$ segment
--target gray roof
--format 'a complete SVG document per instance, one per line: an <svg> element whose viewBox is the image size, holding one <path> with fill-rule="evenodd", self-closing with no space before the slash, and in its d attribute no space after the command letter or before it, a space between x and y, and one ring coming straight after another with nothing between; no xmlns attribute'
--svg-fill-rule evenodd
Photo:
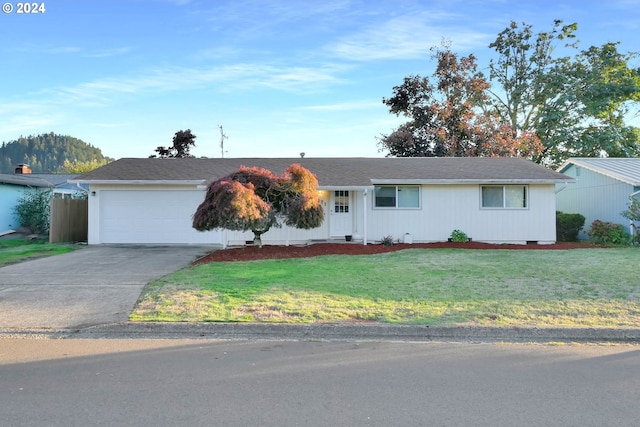
<svg viewBox="0 0 640 427"><path fill-rule="evenodd" d="M571 158L564 163L557 171L564 172L572 165L580 166L634 186L640 186L640 158Z"/></svg>
<svg viewBox="0 0 640 427"><path fill-rule="evenodd" d="M70 182L95 184L102 183L179 183L183 182L198 183L212 182L235 171L242 165L262 167L280 175L291 164L297 163L308 169L317 176L320 187L369 187L374 184L385 183L461 183L465 182L482 183L496 182L543 183L554 183L572 181L567 176L527 160L516 158L227 158L223 159L187 158L156 159L152 158L123 158L76 178Z"/></svg>
<svg viewBox="0 0 640 427"><path fill-rule="evenodd" d="M0 184L9 184L30 187L46 187L50 188L68 185L68 180L76 177L78 175L62 174L0 174Z"/></svg>

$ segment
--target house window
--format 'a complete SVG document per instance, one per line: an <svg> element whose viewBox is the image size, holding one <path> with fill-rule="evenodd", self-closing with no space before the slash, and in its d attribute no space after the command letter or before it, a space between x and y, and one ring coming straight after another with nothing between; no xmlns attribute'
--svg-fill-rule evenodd
<svg viewBox="0 0 640 427"><path fill-rule="evenodd" d="M349 213L349 191L340 190L336 190L334 194L334 213Z"/></svg>
<svg viewBox="0 0 640 427"><path fill-rule="evenodd" d="M416 185L401 185L397 186L376 186L375 191L374 206L377 208L397 208L414 209L420 207L420 187Z"/></svg>
<svg viewBox="0 0 640 427"><path fill-rule="evenodd" d="M528 207L527 195L528 191L528 187L525 185L495 185L490 186L481 186L481 206L484 208L499 208L522 209Z"/></svg>

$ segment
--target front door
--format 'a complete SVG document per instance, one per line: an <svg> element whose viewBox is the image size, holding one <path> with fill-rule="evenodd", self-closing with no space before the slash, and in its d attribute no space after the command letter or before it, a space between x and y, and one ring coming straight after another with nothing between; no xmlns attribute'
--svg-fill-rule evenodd
<svg viewBox="0 0 640 427"><path fill-rule="evenodd" d="M332 192L331 196L330 215L330 233L331 237L338 237L342 238L346 235L351 235L353 231L353 227L351 199L351 193L347 190L337 190Z"/></svg>

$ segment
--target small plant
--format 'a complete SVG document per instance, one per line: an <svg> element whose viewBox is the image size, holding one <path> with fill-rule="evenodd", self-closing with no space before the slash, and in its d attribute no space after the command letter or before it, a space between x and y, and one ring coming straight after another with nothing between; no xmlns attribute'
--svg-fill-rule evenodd
<svg viewBox="0 0 640 427"><path fill-rule="evenodd" d="M576 213L570 214L557 211L556 214L556 240L564 242L572 242L578 240L579 231L584 227L585 221L585 216Z"/></svg>
<svg viewBox="0 0 640 427"><path fill-rule="evenodd" d="M614 245L627 245L630 241L630 236L623 225L614 223L595 220L591 225L590 229L587 233L592 240L597 244Z"/></svg>
<svg viewBox="0 0 640 427"><path fill-rule="evenodd" d="M450 241L453 242L468 242L469 240L469 236L468 238L467 234L460 230L456 229L454 230L453 230L450 236Z"/></svg>
<svg viewBox="0 0 640 427"><path fill-rule="evenodd" d="M388 236L383 237L382 242L383 245L388 246L392 246L394 242L393 237L390 235L386 235Z"/></svg>

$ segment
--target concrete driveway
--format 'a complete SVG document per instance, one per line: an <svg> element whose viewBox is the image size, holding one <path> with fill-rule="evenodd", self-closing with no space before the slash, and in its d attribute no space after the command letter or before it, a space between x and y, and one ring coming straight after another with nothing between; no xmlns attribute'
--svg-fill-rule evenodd
<svg viewBox="0 0 640 427"><path fill-rule="evenodd" d="M67 254L33 260L0 268L0 329L73 329L126 321L144 286L149 282L181 268L215 249L214 247L192 246L100 246L86 247Z"/></svg>

